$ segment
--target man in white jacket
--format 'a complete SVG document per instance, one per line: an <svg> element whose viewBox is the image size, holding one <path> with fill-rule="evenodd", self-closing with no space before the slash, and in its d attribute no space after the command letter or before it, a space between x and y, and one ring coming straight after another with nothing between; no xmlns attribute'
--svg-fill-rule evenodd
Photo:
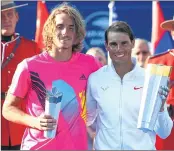
<svg viewBox="0 0 174 151"><path fill-rule="evenodd" d="M168 92L164 89L162 89L164 93L161 94L163 101L154 130L153 132L149 132L145 133L137 128L137 123L140 106L141 97L144 83L144 69L138 66L131 58L131 52L134 45L134 36L132 31L128 24L119 20L118 22L114 23L106 30L105 35L105 45L109 53L111 59L111 63L101 68L97 71L91 74L88 80L87 95L87 126L90 126L97 117L96 135L94 143L94 149L97 150L155 150L155 138L157 133L161 138L166 138L170 134L173 124L171 119L168 114L165 104L165 102Z"/></svg>

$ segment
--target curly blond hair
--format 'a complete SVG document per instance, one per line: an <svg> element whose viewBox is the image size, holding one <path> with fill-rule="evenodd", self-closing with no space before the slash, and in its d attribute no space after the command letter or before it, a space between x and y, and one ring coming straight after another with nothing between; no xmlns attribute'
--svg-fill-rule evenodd
<svg viewBox="0 0 174 151"><path fill-rule="evenodd" d="M53 9L51 13L46 21L44 25L42 34L43 36L43 40L45 47L46 50L48 51L52 50L53 41L54 33L55 35L56 26L55 17L57 14L64 13L68 14L73 20L74 21L76 36L76 45L75 43L72 47L72 51L81 51L83 47L83 43L82 43L84 39L85 35L86 34L84 21L81 15L78 10L74 8L66 3L62 3L62 4Z"/></svg>

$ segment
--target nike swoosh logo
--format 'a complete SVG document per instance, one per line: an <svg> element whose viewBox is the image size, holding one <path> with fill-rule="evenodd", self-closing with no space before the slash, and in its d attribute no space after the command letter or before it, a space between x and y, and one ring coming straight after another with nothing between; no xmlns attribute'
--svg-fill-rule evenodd
<svg viewBox="0 0 174 151"><path fill-rule="evenodd" d="M137 90L142 88L144 87L134 87L134 90Z"/></svg>

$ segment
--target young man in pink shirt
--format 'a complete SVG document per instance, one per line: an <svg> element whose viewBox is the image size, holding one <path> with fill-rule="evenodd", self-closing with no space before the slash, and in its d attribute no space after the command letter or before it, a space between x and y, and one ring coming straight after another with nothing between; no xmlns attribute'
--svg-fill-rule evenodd
<svg viewBox="0 0 174 151"><path fill-rule="evenodd" d="M86 103L85 95L88 76L93 72L97 70L100 66L92 56L88 56L79 52L82 48L82 42L85 36L85 30L83 20L79 12L76 9L64 3L53 10L47 20L44 26L43 35L45 46L45 50L40 54L22 61L18 66L14 75L11 86L9 89L3 108L3 116L10 121L28 126L25 131L21 145L21 149L26 150L46 150L87 150L87 144L85 120L86 120ZM45 100L48 91L61 94L61 108L58 121L51 116L45 114ZM56 122L58 124L55 138L49 139L44 137L44 131L55 129ZM18 104L24 100L26 104L27 114L18 108Z"/></svg>

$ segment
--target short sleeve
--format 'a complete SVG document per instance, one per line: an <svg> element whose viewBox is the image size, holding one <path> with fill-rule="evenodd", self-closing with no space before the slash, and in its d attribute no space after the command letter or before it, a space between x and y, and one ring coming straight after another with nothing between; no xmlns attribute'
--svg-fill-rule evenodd
<svg viewBox="0 0 174 151"><path fill-rule="evenodd" d="M29 87L29 77L28 68L26 60L24 60L20 63L19 63L14 74L13 79L12 77L12 82L9 89L9 93L10 93L16 96L21 98L25 98L26 95L28 91Z"/></svg>

